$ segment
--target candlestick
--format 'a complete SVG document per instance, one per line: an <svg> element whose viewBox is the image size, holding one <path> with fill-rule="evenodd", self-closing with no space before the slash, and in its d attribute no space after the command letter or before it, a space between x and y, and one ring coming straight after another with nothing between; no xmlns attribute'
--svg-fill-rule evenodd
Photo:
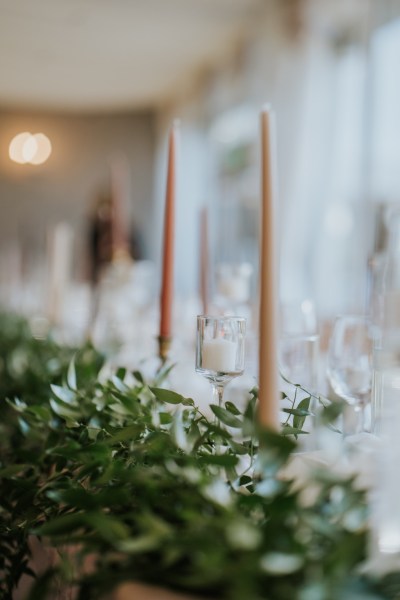
<svg viewBox="0 0 400 600"><path fill-rule="evenodd" d="M171 129L169 136L168 163L164 227L163 255L162 272L162 282L160 302L160 317L159 352L160 356L163 360L162 344L165 349L165 340L169 340L171 336L172 307L173 301L174 265L174 237L175 215L175 164L177 140L179 123L175 121Z"/></svg>
<svg viewBox="0 0 400 600"><path fill-rule="evenodd" d="M274 162L275 158L274 115L269 107L265 106L261 113L261 168L262 190L260 263L260 311L259 370L259 421L262 426L275 429L279 428L279 391L278 387L277 334L277 320L278 316L277 303L277 288L275 234L275 179Z"/></svg>
<svg viewBox="0 0 400 600"><path fill-rule="evenodd" d="M220 339L216 338L203 343L202 354L202 368L206 370L221 372L234 372L236 367L236 362L237 344L235 342L221 338Z"/></svg>
<svg viewBox="0 0 400 600"><path fill-rule="evenodd" d="M204 315L208 314L208 266L209 262L208 247L208 219L207 208L203 207L200 218L200 294L202 306L202 310Z"/></svg>

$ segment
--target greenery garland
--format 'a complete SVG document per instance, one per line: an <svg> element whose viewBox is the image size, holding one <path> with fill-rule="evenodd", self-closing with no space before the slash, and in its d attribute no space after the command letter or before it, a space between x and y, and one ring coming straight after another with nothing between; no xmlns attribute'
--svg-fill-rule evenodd
<svg viewBox="0 0 400 600"><path fill-rule="evenodd" d="M36 578L29 598L55 598L59 586L75 586L81 599L97 598L123 581L142 581L211 598L288 600L371 599L400 597L399 577L395 574L378 581L361 574L360 566L366 558L367 508L364 492L355 488L352 478L335 476L326 470L315 471L313 483L319 490L311 504L304 505L300 491L279 475L296 448L295 435L299 434L308 412L309 398L287 410L289 420L282 435L258 429L255 417L257 390L250 390L244 411L226 401L225 407L211 406L215 420L205 417L192 400L160 387L165 371L147 383L139 372L130 373L122 369L105 379L102 375L102 358L93 348L85 347L76 352L59 346L50 339L34 340L26 322L9 315L0 319L0 437L0 598L9 598L24 573ZM58 550L59 560L40 577L31 570L30 557L33 535ZM323 417L327 422L337 415L335 405L326 406Z"/></svg>

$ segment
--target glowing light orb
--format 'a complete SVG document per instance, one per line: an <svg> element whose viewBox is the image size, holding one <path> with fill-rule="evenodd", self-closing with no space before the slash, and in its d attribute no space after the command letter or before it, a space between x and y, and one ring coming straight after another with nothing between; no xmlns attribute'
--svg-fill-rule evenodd
<svg viewBox="0 0 400 600"><path fill-rule="evenodd" d="M15 136L11 141L9 148L9 156L11 160L20 164L25 164L27 163L35 165L43 164L50 156L52 149L50 140L42 133L31 134L30 132L24 132Z"/></svg>

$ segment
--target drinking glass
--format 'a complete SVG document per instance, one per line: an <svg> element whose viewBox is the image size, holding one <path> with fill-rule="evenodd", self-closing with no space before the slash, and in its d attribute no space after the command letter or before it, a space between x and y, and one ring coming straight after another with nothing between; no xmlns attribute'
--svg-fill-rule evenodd
<svg viewBox="0 0 400 600"><path fill-rule="evenodd" d="M280 327L279 358L281 374L290 382L304 386L309 392L316 392L318 387L319 355L319 338L315 308L312 300L306 299L297 303L285 304L280 305Z"/></svg>
<svg viewBox="0 0 400 600"><path fill-rule="evenodd" d="M329 381L335 393L353 407L357 418L356 432L367 431L365 408L370 399L372 375L372 356L373 344L370 325L365 316L359 315L349 316L338 316L334 325L328 351L327 373Z"/></svg>
<svg viewBox="0 0 400 600"><path fill-rule="evenodd" d="M245 317L227 316L197 316L196 368L196 372L200 373L210 381L213 391L214 403L222 407L224 388L233 378L243 375L244 367L244 345L246 325Z"/></svg>
<svg viewBox="0 0 400 600"><path fill-rule="evenodd" d="M221 310L224 314L235 313L237 308L241 310L248 304L251 291L251 278L253 271L252 264L245 262L239 263L223 263L218 266L216 271L217 275L217 303Z"/></svg>

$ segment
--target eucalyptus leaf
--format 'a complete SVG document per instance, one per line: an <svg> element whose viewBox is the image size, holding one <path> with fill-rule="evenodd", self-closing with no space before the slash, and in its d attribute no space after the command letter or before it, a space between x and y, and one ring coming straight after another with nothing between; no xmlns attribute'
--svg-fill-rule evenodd
<svg viewBox="0 0 400 600"><path fill-rule="evenodd" d="M76 359L72 358L69 364L67 375L67 381L68 385L71 390L76 391L77 389L77 383L75 365L75 360Z"/></svg>
<svg viewBox="0 0 400 600"><path fill-rule="evenodd" d="M311 400L311 397L309 396L300 401L300 402L297 406L297 411L307 413L305 414L295 414L293 420L293 427L298 429L302 429L304 425L305 420L309 413L309 409Z"/></svg>
<svg viewBox="0 0 400 600"><path fill-rule="evenodd" d="M140 371L134 370L132 373L134 377L139 383L144 384L144 379Z"/></svg>
<svg viewBox="0 0 400 600"><path fill-rule="evenodd" d="M73 405L77 405L76 394L71 390L65 387L59 386L60 385L51 384L50 387L52 391L56 398L67 404Z"/></svg>
<svg viewBox="0 0 400 600"><path fill-rule="evenodd" d="M239 410L232 402L228 401L226 402L225 403L225 407L228 411L237 416L238 415L242 414L241 413Z"/></svg>
<svg viewBox="0 0 400 600"><path fill-rule="evenodd" d="M228 410L222 407L212 404L209 406L215 415L221 422L230 427L237 428L242 428L242 421L235 416Z"/></svg>
<svg viewBox="0 0 400 600"><path fill-rule="evenodd" d="M150 387L150 389L157 399L161 402L171 404L182 404L184 398L179 394L173 391L161 388Z"/></svg>

